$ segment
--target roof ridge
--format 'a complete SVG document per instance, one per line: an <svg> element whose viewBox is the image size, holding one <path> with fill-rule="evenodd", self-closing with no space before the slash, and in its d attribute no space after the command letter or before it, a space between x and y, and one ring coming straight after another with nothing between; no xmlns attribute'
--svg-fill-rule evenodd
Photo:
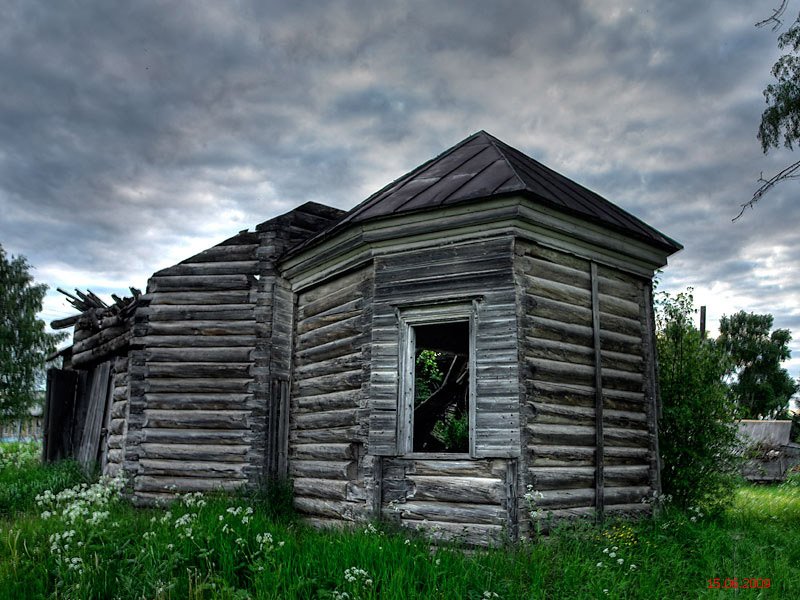
<svg viewBox="0 0 800 600"><path fill-rule="evenodd" d="M500 144L512 148L491 134L482 129L479 133L483 133L488 138L489 142L501 156L521 185L525 185L524 181L520 176L517 170L508 158L502 148L497 145Z"/></svg>

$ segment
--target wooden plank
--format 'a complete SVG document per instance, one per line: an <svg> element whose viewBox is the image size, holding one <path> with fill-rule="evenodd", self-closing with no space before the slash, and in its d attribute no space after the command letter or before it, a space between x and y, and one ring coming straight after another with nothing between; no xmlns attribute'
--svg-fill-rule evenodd
<svg viewBox="0 0 800 600"><path fill-rule="evenodd" d="M450 477L424 476L408 474L407 478L413 485L412 497L417 500L461 502L481 504L493 504L500 505L504 497L503 481L499 479L472 477Z"/></svg>
<svg viewBox="0 0 800 600"><path fill-rule="evenodd" d="M203 291L249 290L254 277L243 274L237 275L212 275L204 276L196 275L174 276L153 276L148 282L148 293L198 290Z"/></svg>
<svg viewBox="0 0 800 600"><path fill-rule="evenodd" d="M95 367L91 385L88 391L89 401L81 439L76 458L86 471L91 471L98 459L99 445L105 410L107 403L107 398L110 393L110 381L111 361L107 361Z"/></svg>
<svg viewBox="0 0 800 600"><path fill-rule="evenodd" d="M596 436L595 487L596 494L595 503L597 521L603 521L604 501L603 497L604 489L604 461L603 448L604 444L603 427L603 410L604 406L603 395L603 376L600 334L601 330L599 300L599 287L596 262L591 262L590 267L592 306L592 324L594 335L595 365L595 432Z"/></svg>
<svg viewBox="0 0 800 600"><path fill-rule="evenodd" d="M141 458L139 462L141 471L140 476L152 476L213 478L246 479L244 469L246 465L240 462L222 462L191 460L171 460L161 459L157 460Z"/></svg>
<svg viewBox="0 0 800 600"><path fill-rule="evenodd" d="M216 410L178 411L154 409L146 409L144 427L149 428L167 428L172 429L189 428L204 428L230 430L249 430L248 418L249 411L235 410ZM242 436L250 433L243 431Z"/></svg>
<svg viewBox="0 0 800 600"><path fill-rule="evenodd" d="M246 393L207 393L197 392L193 393L183 392L148 392L145 396L148 409L186 410L210 410L243 409L253 403L253 395Z"/></svg>
<svg viewBox="0 0 800 600"><path fill-rule="evenodd" d="M237 363L251 362L251 354L253 350L250 346L242 347L213 347L197 348L191 347L169 348L148 348L143 352L148 363L167 362L190 362L213 363L226 363L230 362Z"/></svg>
<svg viewBox="0 0 800 600"><path fill-rule="evenodd" d="M157 492L174 494L178 493L199 492L207 493L214 492L230 492L245 486L246 480L239 478L234 479L228 478L157 476L139 475L134 480L134 491L139 492Z"/></svg>
<svg viewBox="0 0 800 600"><path fill-rule="evenodd" d="M144 297L150 299L150 306L153 307L163 305L226 305L230 304L241 305L246 305L253 304L250 299L250 290L226 290L224 291L182 291L160 292L148 294Z"/></svg>
<svg viewBox="0 0 800 600"><path fill-rule="evenodd" d="M402 519L411 520L431 520L451 523L472 524L489 524L505 526L506 518L506 512L500 505L486 504L473 504L461 502L415 501L409 501L395 505L395 509Z"/></svg>
<svg viewBox="0 0 800 600"><path fill-rule="evenodd" d="M147 329L148 336L219 336L252 335L255 328L255 322L251 319L242 321L199 321L195 320L185 321L158 321L150 322Z"/></svg>
<svg viewBox="0 0 800 600"><path fill-rule="evenodd" d="M210 377L204 378L157 378L146 380L143 387L148 394L157 392L172 393L220 392L243 393L249 392L252 385L252 378L229 378L225 379Z"/></svg>
<svg viewBox="0 0 800 600"><path fill-rule="evenodd" d="M255 347L256 341L256 337L252 331L249 335L147 335L140 338L143 345L149 349L156 348L221 348L244 347L251 349Z"/></svg>

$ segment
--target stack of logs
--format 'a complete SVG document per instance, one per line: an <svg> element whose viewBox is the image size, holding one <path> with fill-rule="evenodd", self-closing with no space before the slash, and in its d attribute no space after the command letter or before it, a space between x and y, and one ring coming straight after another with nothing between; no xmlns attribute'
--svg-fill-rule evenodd
<svg viewBox="0 0 800 600"><path fill-rule="evenodd" d="M109 305L89 290L82 292L76 289L74 295L60 288L57 290L67 297L67 301L80 312L75 315L62 319L51 321L52 329L63 329L75 325L72 350L72 367L84 366L116 353L127 345L130 339L132 317L139 303L141 291L131 286L132 296L123 298L111 293L113 303Z"/></svg>

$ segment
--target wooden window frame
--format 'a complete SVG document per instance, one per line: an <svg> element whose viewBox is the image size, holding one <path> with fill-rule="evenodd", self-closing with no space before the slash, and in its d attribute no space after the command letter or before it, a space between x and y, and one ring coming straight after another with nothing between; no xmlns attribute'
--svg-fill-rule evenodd
<svg viewBox="0 0 800 600"><path fill-rule="evenodd" d="M408 307L396 309L399 326L399 363L398 368L399 380L397 434L399 455L410 457L446 459L476 458L476 434L475 430L476 414L476 345L478 300ZM468 412L469 424L469 453L442 453L413 452L414 383L416 343L414 326L445 324L453 322L469 322L469 341L468 358L469 380Z"/></svg>

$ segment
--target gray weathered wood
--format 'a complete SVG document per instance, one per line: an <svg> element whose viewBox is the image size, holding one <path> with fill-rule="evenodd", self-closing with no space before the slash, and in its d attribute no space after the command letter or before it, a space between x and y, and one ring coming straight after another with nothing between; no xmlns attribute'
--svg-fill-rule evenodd
<svg viewBox="0 0 800 600"><path fill-rule="evenodd" d="M596 262L591 262L590 272L592 291L592 313L594 337L595 363L595 428L596 438L595 485L596 497L595 501L596 515L599 521L603 521L604 502L603 498L604 488L604 459L603 410L604 406L603 395L603 377L600 330L599 288Z"/></svg>

